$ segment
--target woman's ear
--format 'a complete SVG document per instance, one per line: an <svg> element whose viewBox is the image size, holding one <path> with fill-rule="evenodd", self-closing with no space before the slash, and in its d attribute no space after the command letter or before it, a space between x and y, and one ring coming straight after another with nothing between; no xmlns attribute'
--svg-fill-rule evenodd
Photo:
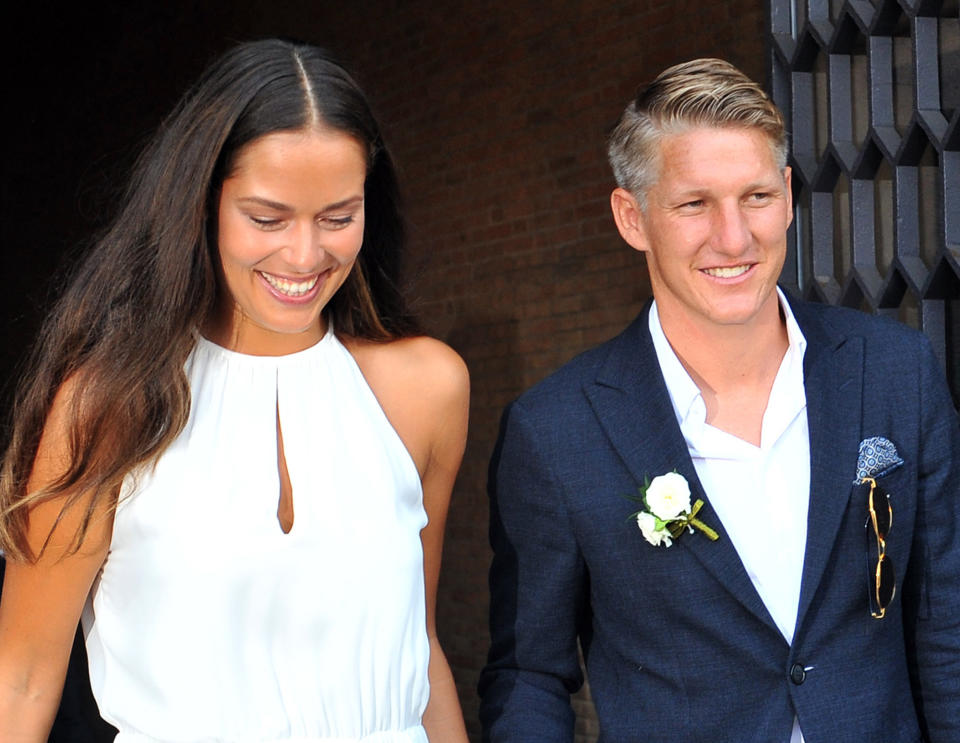
<svg viewBox="0 0 960 743"><path fill-rule="evenodd" d="M639 251L645 251L649 248L643 223L643 214L640 206L633 194L625 189L617 187L611 194L611 207L616 225L622 237L630 246Z"/></svg>

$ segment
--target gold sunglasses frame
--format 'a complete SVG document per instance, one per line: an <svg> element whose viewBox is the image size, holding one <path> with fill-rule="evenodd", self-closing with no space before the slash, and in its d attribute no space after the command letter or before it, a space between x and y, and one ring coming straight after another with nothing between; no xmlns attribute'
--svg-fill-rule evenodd
<svg viewBox="0 0 960 743"><path fill-rule="evenodd" d="M877 544L877 561L874 573L874 581L873 596L877 608L875 612L872 603L870 608L871 616L876 619L882 619L896 594L896 576L892 561L886 555L886 537L892 529L893 521L892 507L889 494L879 487L875 479L871 477L864 477L862 482L870 485L868 500L869 521L872 525ZM874 495L879 492L883 496L888 512L888 519L887 526L882 537L877 516L877 507L874 501ZM892 586L889 598L886 602L881 601L880 593L882 582L882 573L884 561L887 561L887 569L891 572Z"/></svg>

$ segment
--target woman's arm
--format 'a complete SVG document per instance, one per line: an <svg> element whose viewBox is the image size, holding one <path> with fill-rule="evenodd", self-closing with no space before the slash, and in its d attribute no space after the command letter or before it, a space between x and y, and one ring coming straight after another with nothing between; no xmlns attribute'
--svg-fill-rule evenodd
<svg viewBox="0 0 960 743"><path fill-rule="evenodd" d="M436 601L445 523L452 489L465 447L469 401L469 380L466 366L457 354L441 342L425 337L416 337L380 344L344 339L388 417L410 453L420 474L428 523L421 533L423 547L427 629L430 645L429 679L431 695L422 721L431 743L466 743L467 737L453 676L437 639L436 626Z"/></svg>
<svg viewBox="0 0 960 743"><path fill-rule="evenodd" d="M94 512L84 543L71 555L69 549L88 503L81 499L58 520L64 499L58 498L35 505L30 511L27 537L35 555L43 552L35 563L7 561L0 603L0 739L5 743L42 743L46 740L58 707L72 643L83 606L91 585L107 553L112 527L112 510L105 507ZM27 489L32 492L51 482L66 469L68 458L67 412L69 394L64 388L58 393L45 427Z"/></svg>
<svg viewBox="0 0 960 743"><path fill-rule="evenodd" d="M442 347L438 356L435 375L431 374L429 410L436 425L427 466L422 478L424 505L429 521L421 533L424 555L427 629L430 642L429 678L431 691L428 705L423 717L423 723L431 742L468 741L454 679L436 634L436 602L445 524L452 490L465 447L469 404L469 381L466 368L461 359L446 347Z"/></svg>

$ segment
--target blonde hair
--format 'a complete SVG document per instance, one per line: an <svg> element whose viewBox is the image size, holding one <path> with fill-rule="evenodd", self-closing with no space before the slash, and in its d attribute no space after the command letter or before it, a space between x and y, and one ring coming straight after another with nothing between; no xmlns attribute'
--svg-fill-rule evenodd
<svg viewBox="0 0 960 743"><path fill-rule="evenodd" d="M659 144L663 136L682 133L694 127L731 127L760 129L768 136L777 168L782 171L786 167L787 140L783 116L761 87L728 61L712 58L702 58L679 64L666 69L644 88L626 108L608 140L608 158L618 185L632 193L644 208L646 192L659 176Z"/></svg>

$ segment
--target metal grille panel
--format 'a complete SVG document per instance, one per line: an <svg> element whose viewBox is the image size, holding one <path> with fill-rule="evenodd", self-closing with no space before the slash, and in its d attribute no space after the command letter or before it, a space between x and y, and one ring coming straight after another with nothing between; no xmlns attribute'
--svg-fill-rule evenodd
<svg viewBox="0 0 960 743"><path fill-rule="evenodd" d="M773 97L784 113L791 136L795 218L790 230L783 281L807 298L892 316L927 333L946 370L956 402L960 400L960 0L769 0L771 47L769 74Z"/></svg>

